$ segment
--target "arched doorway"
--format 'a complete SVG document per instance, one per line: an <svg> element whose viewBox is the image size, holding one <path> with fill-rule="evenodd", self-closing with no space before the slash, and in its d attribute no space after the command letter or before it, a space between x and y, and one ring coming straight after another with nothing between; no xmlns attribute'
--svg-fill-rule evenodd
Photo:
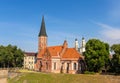
<svg viewBox="0 0 120 83"><path fill-rule="evenodd" d="M69 63L67 63L67 68L66 73L69 73Z"/></svg>
<svg viewBox="0 0 120 83"><path fill-rule="evenodd" d="M40 65L38 66L40 66L39 70L41 73L42 69L42 61L40 61Z"/></svg>
<svg viewBox="0 0 120 83"><path fill-rule="evenodd" d="M48 63L46 61L46 70L48 70Z"/></svg>
<svg viewBox="0 0 120 83"><path fill-rule="evenodd" d="M60 74L61 73L63 73L63 67L64 63L62 61L61 66Z"/></svg>

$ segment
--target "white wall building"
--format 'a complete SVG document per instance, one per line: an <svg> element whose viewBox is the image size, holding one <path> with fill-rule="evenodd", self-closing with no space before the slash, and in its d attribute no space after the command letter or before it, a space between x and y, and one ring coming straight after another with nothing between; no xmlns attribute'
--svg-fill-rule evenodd
<svg viewBox="0 0 120 83"><path fill-rule="evenodd" d="M24 68L27 69L34 70L35 60L36 53L30 53L26 52L25 54L24 52Z"/></svg>

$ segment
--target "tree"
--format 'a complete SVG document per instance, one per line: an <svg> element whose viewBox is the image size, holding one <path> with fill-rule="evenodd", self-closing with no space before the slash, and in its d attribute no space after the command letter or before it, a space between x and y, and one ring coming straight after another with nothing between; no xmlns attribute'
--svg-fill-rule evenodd
<svg viewBox="0 0 120 83"><path fill-rule="evenodd" d="M112 65L111 67L112 71L118 74L120 74L120 44L115 44L111 46L111 48L114 52L113 57L111 61Z"/></svg>
<svg viewBox="0 0 120 83"><path fill-rule="evenodd" d="M6 60L7 55L6 48L4 46L0 46L0 59L1 67L6 67L6 63L7 59Z"/></svg>
<svg viewBox="0 0 120 83"><path fill-rule="evenodd" d="M87 65L87 70L91 72L99 72L104 66L106 68L107 63L108 65L109 57L109 44L99 41L101 40L95 39L90 39L86 44L86 52L84 53L86 65Z"/></svg>
<svg viewBox="0 0 120 83"><path fill-rule="evenodd" d="M23 60L23 55L24 55L22 50L18 48L16 47L18 46L7 45L9 46L0 46L0 67L21 67L23 63L22 64Z"/></svg>

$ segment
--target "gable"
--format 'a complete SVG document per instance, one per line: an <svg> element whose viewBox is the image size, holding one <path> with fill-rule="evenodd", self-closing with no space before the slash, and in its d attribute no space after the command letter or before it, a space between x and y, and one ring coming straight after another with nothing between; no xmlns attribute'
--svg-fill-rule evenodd
<svg viewBox="0 0 120 83"><path fill-rule="evenodd" d="M48 47L48 50L50 54L52 57L59 56L59 55L62 50L62 46L51 46L53 47Z"/></svg>
<svg viewBox="0 0 120 83"><path fill-rule="evenodd" d="M57 57L60 53L62 50L62 46L52 46L47 48L46 48L42 50L38 53L38 58L41 58L45 55L50 55L52 57Z"/></svg>

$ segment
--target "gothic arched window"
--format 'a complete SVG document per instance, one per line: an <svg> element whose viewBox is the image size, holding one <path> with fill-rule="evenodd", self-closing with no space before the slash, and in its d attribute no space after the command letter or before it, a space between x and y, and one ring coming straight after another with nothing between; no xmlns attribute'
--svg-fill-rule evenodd
<svg viewBox="0 0 120 83"><path fill-rule="evenodd" d="M54 62L54 70L56 70L56 62Z"/></svg>

